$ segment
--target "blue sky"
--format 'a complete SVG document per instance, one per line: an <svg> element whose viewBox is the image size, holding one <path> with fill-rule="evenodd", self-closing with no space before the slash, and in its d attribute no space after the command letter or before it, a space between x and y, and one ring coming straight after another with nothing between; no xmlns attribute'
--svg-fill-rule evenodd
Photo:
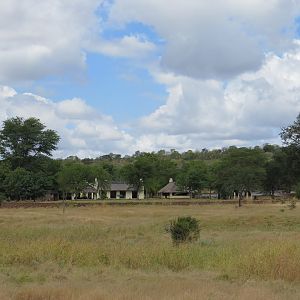
<svg viewBox="0 0 300 300"><path fill-rule="evenodd" d="M141 62L122 57L111 57L102 54L86 51L86 64L85 69L76 74L68 74L68 76L52 76L34 81L30 87L33 92L37 92L40 96L50 97L55 101L60 101L64 99L69 99L77 97L84 99L97 110L101 111L102 113L110 115L118 121L127 123L144 115L148 115L158 107L163 104L167 96L167 93L164 85L156 82L148 70L143 66ZM154 29L139 22L132 22L121 28L109 28L101 33L102 38L110 40L119 39L127 35L131 36L141 35L157 45L156 55L159 55L159 50L163 45L162 39L155 33ZM20 93L28 91L28 86L17 89ZM106 14L97 11L98 16L106 20Z"/></svg>
<svg viewBox="0 0 300 300"><path fill-rule="evenodd" d="M163 103L166 97L166 91L164 86L154 81L151 75L146 69L139 67L129 60L122 58L110 58L100 54L88 53L86 69L80 74L80 78L55 78L45 79L34 82L32 89L39 93L44 92L44 97L50 97L56 101L78 97L84 99L96 109L104 113L112 116L120 122L128 122L135 118L141 117L141 113L147 115ZM27 87L19 91L26 91Z"/></svg>
<svg viewBox="0 0 300 300"><path fill-rule="evenodd" d="M0 121L15 115L39 117L46 125L57 130L63 138L57 155L95 156L108 152L131 153L137 150L146 151L168 150L174 148L180 151L238 145L252 146L267 143L280 143L278 136L281 127L293 121L300 109L300 41L300 1L286 0L262 2L258 0L227 0L221 1L190 0L188 4L178 0L174 0L171 8L168 2L155 0L99 0L75 1L59 0L37 2L33 0L23 0L22 5L16 0L3 0L0 5L0 18L4 24L0 33Z"/></svg>

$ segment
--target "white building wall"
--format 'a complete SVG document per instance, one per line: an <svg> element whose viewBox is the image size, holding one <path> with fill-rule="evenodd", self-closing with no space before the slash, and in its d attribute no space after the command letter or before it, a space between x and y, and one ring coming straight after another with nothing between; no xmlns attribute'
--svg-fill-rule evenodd
<svg viewBox="0 0 300 300"><path fill-rule="evenodd" d="M132 191L126 191L126 199L132 199Z"/></svg>
<svg viewBox="0 0 300 300"><path fill-rule="evenodd" d="M128 199L133 199L132 191L126 191L126 195L125 198ZM143 190L138 193L138 199L143 199L145 198L144 194L144 190ZM107 191L106 194L107 199L111 199L110 191ZM120 199L120 191L116 191L116 199Z"/></svg>
<svg viewBox="0 0 300 300"><path fill-rule="evenodd" d="M138 199L142 199L141 200L145 199L144 190L142 190L138 192Z"/></svg>

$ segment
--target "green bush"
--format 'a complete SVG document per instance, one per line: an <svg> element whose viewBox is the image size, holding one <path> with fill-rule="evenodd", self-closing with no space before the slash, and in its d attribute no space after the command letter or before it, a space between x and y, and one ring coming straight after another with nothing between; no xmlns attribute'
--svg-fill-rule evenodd
<svg viewBox="0 0 300 300"><path fill-rule="evenodd" d="M200 236L200 227L199 222L197 219L190 217L180 217L176 219L171 221L170 222L170 223L166 230L171 234L171 237L174 244L179 245L177 244L188 242L192 242L198 240Z"/></svg>
<svg viewBox="0 0 300 300"><path fill-rule="evenodd" d="M288 205L289 209L291 209L291 210L296 208L296 199L294 198L292 199L291 199L290 203Z"/></svg>

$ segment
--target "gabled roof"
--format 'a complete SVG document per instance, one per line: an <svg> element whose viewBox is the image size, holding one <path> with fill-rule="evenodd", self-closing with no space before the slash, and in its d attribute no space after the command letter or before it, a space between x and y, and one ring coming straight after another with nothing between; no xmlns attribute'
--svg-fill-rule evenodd
<svg viewBox="0 0 300 300"><path fill-rule="evenodd" d="M167 185L157 192L160 193L173 193L180 192L175 182L169 182Z"/></svg>
<svg viewBox="0 0 300 300"><path fill-rule="evenodd" d="M125 183L111 183L110 185L110 189L108 190L113 191L132 191L137 190L130 185Z"/></svg>
<svg viewBox="0 0 300 300"><path fill-rule="evenodd" d="M107 191L136 191L136 190L133 186L126 183L120 182L113 182L108 186ZM82 191L85 193L96 193L97 191L97 190L94 185L89 185Z"/></svg>
<svg viewBox="0 0 300 300"><path fill-rule="evenodd" d="M88 186L82 191L85 193L95 193L98 191L92 186Z"/></svg>

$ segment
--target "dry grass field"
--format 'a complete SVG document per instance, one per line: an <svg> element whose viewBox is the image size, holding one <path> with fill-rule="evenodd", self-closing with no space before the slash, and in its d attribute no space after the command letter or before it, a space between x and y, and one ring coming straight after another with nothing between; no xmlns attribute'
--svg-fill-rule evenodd
<svg viewBox="0 0 300 300"><path fill-rule="evenodd" d="M230 205L188 206L83 207L79 208L67 208L65 216L59 208L0 209L0 299L36 300L121 299L300 299L300 207L290 211L285 205L272 205L248 205L238 209ZM174 247L169 236L165 231L165 226L172 218L189 215L198 218L201 224L201 240L193 244Z"/></svg>

